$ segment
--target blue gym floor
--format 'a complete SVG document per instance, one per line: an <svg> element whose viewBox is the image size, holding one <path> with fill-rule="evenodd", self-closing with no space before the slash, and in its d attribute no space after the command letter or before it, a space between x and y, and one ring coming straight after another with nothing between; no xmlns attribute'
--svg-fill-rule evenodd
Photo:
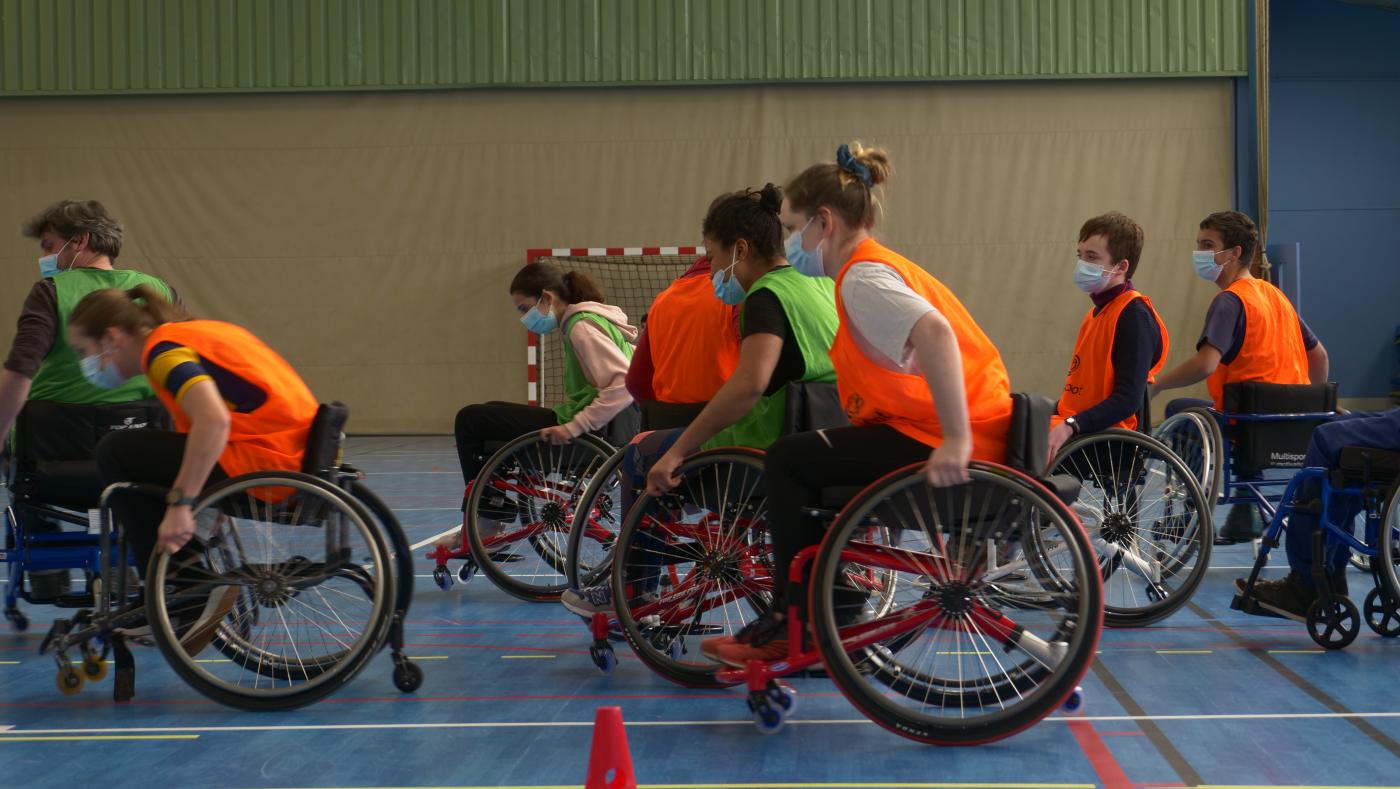
<svg viewBox="0 0 1400 789"><path fill-rule="evenodd" d="M1230 585L1251 561L1248 545L1216 549L1209 577L1191 604L1162 625L1138 630L1106 630L1097 662L1084 682L1085 707L1078 716L1058 715L1009 740L976 748L942 749L916 745L867 722L823 679L794 680L801 697L794 724L771 738L754 731L740 690L705 692L685 690L653 675L620 648L621 664L610 678L600 675L587 656L589 637L579 621L557 605L520 603L493 588L485 577L441 592L430 579L431 565L417 549L418 589L408 624L409 653L421 661L427 678L417 695L402 695L393 688L387 654L327 701L293 713L239 713L207 701L183 685L152 649L137 649L137 698L123 705L111 702L111 680L89 685L76 697L58 694L52 660L35 652L54 610L29 605L34 624L27 634L0 633L0 786L209 787L579 786L584 779L595 707L621 706L638 781L644 786L829 787L1317 785L1383 785L1400 783L1400 641L1384 641L1367 630L1344 652L1323 654L1297 624L1229 611ZM369 485L397 510L412 542L425 541L457 522L462 484L450 438L352 438L349 459L369 473ZM1353 572L1352 595L1359 601L1369 580Z"/></svg>

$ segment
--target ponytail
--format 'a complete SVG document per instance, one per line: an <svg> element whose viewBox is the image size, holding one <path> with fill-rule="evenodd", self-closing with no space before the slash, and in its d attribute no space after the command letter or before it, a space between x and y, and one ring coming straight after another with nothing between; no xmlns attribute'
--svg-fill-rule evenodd
<svg viewBox="0 0 1400 789"><path fill-rule="evenodd" d="M564 272L554 265L541 262L535 262L527 265L516 274L509 287L509 293L517 293L537 299L549 290L569 305L584 302L604 302L605 294L603 287L589 274L579 271Z"/></svg>
<svg viewBox="0 0 1400 789"><path fill-rule="evenodd" d="M69 317L69 325L88 338L98 339L110 328L115 327L135 336L165 323L188 320L190 316L182 308L171 303L153 285L141 284L129 290L102 289L91 292L78 303Z"/></svg>

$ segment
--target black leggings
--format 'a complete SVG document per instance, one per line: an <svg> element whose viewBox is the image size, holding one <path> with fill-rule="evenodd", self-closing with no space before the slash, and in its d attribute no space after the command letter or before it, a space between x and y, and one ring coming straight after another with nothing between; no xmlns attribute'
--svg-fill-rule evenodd
<svg viewBox="0 0 1400 789"><path fill-rule="evenodd" d="M557 417L553 411L539 407L498 401L469 405L459 410L455 420L456 445L465 484L470 484L478 475L484 465L484 448L486 441L510 441L523 435L558 425Z"/></svg>
<svg viewBox="0 0 1400 789"><path fill-rule="evenodd" d="M99 476L104 487L119 482L135 482L168 488L174 483L184 456L187 439L186 434L160 430L141 429L110 432L102 438L95 450ZM167 508L163 496L148 495L129 490L117 490L108 500L116 521L124 531L136 557L138 570L144 578L147 563L155 548L160 523ZM209 476L206 487L228 478L226 472L216 464Z"/></svg>
<svg viewBox="0 0 1400 789"><path fill-rule="evenodd" d="M885 425L864 425L793 434L781 437L767 449L764 462L768 517L775 554L775 597L786 601L787 569L800 549L821 543L827 524L805 514L803 508L819 506L821 489L826 487L868 485L891 471L929 458L932 448ZM804 605L806 601L788 601Z"/></svg>

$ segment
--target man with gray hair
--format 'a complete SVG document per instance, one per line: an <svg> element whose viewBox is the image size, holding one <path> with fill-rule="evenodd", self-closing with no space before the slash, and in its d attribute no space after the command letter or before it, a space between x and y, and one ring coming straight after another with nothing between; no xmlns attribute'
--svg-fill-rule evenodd
<svg viewBox="0 0 1400 789"><path fill-rule="evenodd" d="M0 435L9 435L27 401L81 406L98 406L129 403L154 397L142 376L125 382L113 389L104 388L87 377L78 355L69 344L66 331L70 312L86 294L102 288L128 289L147 283L175 301L175 294L164 282L150 275L112 265L122 249L123 225L109 214L101 202L66 200L53 204L24 224L23 235L36 240L43 254L37 262L41 279L32 287L23 304L14 339L0 374ZM31 599L54 598L67 592L68 570L30 572ZM26 523L30 534L57 531L56 523ZM37 445L54 436L31 436L30 445ZM41 432L59 434L65 432L61 426Z"/></svg>

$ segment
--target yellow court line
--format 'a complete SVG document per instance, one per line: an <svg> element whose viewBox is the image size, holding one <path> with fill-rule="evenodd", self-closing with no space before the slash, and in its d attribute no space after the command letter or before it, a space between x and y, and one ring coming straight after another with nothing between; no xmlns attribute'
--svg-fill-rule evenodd
<svg viewBox="0 0 1400 789"><path fill-rule="evenodd" d="M500 655L501 659L555 659L557 655Z"/></svg>
<svg viewBox="0 0 1400 789"><path fill-rule="evenodd" d="M7 742L71 741L124 740L193 740L198 739L200 735L195 734L185 735L78 735L64 736L10 736L6 734L0 733L0 743Z"/></svg>
<svg viewBox="0 0 1400 789"><path fill-rule="evenodd" d="M1214 650L1155 650L1156 654L1166 655L1169 654L1212 654Z"/></svg>
<svg viewBox="0 0 1400 789"><path fill-rule="evenodd" d="M445 655L439 656L433 655L435 656L404 656L410 660L445 660L451 657Z"/></svg>
<svg viewBox="0 0 1400 789"><path fill-rule="evenodd" d="M225 663L232 663L232 659L197 659L193 662L200 664Z"/></svg>
<svg viewBox="0 0 1400 789"><path fill-rule="evenodd" d="M22 661L0 661L0 665L20 665Z"/></svg>

